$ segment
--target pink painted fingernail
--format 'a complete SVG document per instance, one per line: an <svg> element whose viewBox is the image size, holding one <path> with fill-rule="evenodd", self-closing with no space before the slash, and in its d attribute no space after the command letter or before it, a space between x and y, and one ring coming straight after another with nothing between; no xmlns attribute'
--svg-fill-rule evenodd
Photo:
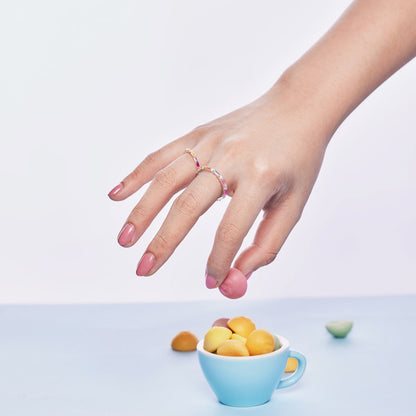
<svg viewBox="0 0 416 416"><path fill-rule="evenodd" d="M126 223L120 232L118 238L118 243L123 246L125 246L129 244L132 240L135 230L135 229L134 225L130 223Z"/></svg>
<svg viewBox="0 0 416 416"><path fill-rule="evenodd" d="M209 289L213 289L218 287L219 285L218 281L213 277L206 273L206 287Z"/></svg>
<svg viewBox="0 0 416 416"><path fill-rule="evenodd" d="M122 182L119 184L110 191L108 195L111 198L115 197L124 187L124 183Z"/></svg>
<svg viewBox="0 0 416 416"><path fill-rule="evenodd" d="M151 270L154 265L155 261L155 256L151 253L145 253L141 259L138 265L136 272L137 276L146 276L147 273Z"/></svg>

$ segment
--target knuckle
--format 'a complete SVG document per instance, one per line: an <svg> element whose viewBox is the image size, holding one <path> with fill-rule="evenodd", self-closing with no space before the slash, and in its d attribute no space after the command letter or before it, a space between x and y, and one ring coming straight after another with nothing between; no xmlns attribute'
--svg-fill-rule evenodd
<svg viewBox="0 0 416 416"><path fill-rule="evenodd" d="M269 157L262 155L254 155L251 160L247 164L243 174L244 180L249 183L256 187L257 190L259 188L271 191L276 187L276 183L280 181L285 179L280 168L276 166L276 164L271 161Z"/></svg>
<svg viewBox="0 0 416 416"><path fill-rule="evenodd" d="M143 160L142 164L146 166L150 166L155 164L160 158L160 154L158 150L147 155L145 159Z"/></svg>
<svg viewBox="0 0 416 416"><path fill-rule="evenodd" d="M277 256L277 252L268 250L263 248L261 248L261 257L262 261L261 262L263 266L271 263L275 260Z"/></svg>
<svg viewBox="0 0 416 416"><path fill-rule="evenodd" d="M278 250L274 250L269 248L263 247L255 243L253 245L257 251L256 257L258 258L259 266L263 266L267 265L271 263L276 259L278 252Z"/></svg>
<svg viewBox="0 0 416 416"><path fill-rule="evenodd" d="M187 216L191 217L195 216L198 211L199 204L197 196L192 192L188 192L181 195L174 201L173 205L174 209Z"/></svg>
<svg viewBox="0 0 416 416"><path fill-rule="evenodd" d="M160 232L158 232L155 236L153 242L154 245L158 247L158 250L163 251L161 252L168 251L169 251L171 246L169 239L169 238Z"/></svg>
<svg viewBox="0 0 416 416"><path fill-rule="evenodd" d="M163 188L170 188L175 185L176 181L176 173L173 168L168 168L170 169L164 169L157 172L154 178L154 182L158 185Z"/></svg>
<svg viewBox="0 0 416 416"><path fill-rule="evenodd" d="M263 257L264 265L267 265L271 263L276 259L277 255L277 253L271 252L265 252Z"/></svg>
<svg viewBox="0 0 416 416"><path fill-rule="evenodd" d="M140 181L143 176L143 166L142 164L138 166L130 173L130 174L127 179L132 180L130 181L136 182Z"/></svg>
<svg viewBox="0 0 416 416"><path fill-rule="evenodd" d="M240 231L239 227L234 224L230 222L226 223L225 223L218 228L217 234L217 238L220 242L225 243L234 243L240 239L241 232Z"/></svg>
<svg viewBox="0 0 416 416"><path fill-rule="evenodd" d="M230 137L223 141L223 142L221 146L221 152L224 158L224 159L231 160L235 158L238 159L241 157L240 154L244 149L244 145L243 147L241 141L238 137Z"/></svg>
<svg viewBox="0 0 416 416"><path fill-rule="evenodd" d="M251 170L250 175L258 182L262 182L268 184L272 180L276 180L276 178L279 174L276 167L263 158L255 158L252 162Z"/></svg>
<svg viewBox="0 0 416 416"><path fill-rule="evenodd" d="M157 151L147 155L145 159L133 170L129 176L129 180L130 179L135 182L141 181L146 174L149 170L149 169L153 169L159 158L158 153Z"/></svg>
<svg viewBox="0 0 416 416"><path fill-rule="evenodd" d="M198 136L202 136L206 134L209 130L209 126L205 124L203 124L195 127L192 131L192 133Z"/></svg>
<svg viewBox="0 0 416 416"><path fill-rule="evenodd" d="M299 196L292 193L285 198L281 198L279 202L283 209L287 210L288 216L288 220L292 225L292 227L300 220L303 213L303 210L306 202L303 195Z"/></svg>
<svg viewBox="0 0 416 416"><path fill-rule="evenodd" d="M134 220L132 221L139 221L145 218L147 218L148 215L145 209L140 205L136 205L138 206L135 206L131 213L130 218Z"/></svg>

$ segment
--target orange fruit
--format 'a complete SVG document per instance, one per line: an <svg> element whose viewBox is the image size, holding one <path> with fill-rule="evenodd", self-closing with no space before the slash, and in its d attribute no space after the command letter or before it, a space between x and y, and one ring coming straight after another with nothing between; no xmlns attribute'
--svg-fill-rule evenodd
<svg viewBox="0 0 416 416"><path fill-rule="evenodd" d="M274 351L275 344L275 340L272 334L265 330L261 329L253 330L247 338L246 346L250 353L250 355L257 355L266 354Z"/></svg>
<svg viewBox="0 0 416 416"><path fill-rule="evenodd" d="M292 357L289 357L286 365L285 372L295 372L298 367L298 360Z"/></svg>
<svg viewBox="0 0 416 416"><path fill-rule="evenodd" d="M243 316L239 316L231 319L227 323L229 328L235 333L245 338L247 338L251 332L255 330L257 328L256 327L253 321L248 318Z"/></svg>
<svg viewBox="0 0 416 416"><path fill-rule="evenodd" d="M171 346L173 350L183 352L193 351L196 350L197 342L198 344L198 339L195 335L188 331L182 331L174 337L171 343Z"/></svg>

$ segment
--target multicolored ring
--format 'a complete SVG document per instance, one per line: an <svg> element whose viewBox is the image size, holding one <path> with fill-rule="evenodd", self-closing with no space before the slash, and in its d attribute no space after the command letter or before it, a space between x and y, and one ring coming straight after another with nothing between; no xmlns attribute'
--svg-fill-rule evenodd
<svg viewBox="0 0 416 416"><path fill-rule="evenodd" d="M199 168L198 169L197 174L198 174L203 171L209 172L215 175L220 183L222 187L222 195L216 200L218 201L222 200L227 195L228 187L225 180L221 174L215 169L208 166L203 166Z"/></svg>
<svg viewBox="0 0 416 416"><path fill-rule="evenodd" d="M200 164L196 156L196 155L191 149L187 148L186 147L185 152L192 156L193 159L196 165L197 169L200 169Z"/></svg>

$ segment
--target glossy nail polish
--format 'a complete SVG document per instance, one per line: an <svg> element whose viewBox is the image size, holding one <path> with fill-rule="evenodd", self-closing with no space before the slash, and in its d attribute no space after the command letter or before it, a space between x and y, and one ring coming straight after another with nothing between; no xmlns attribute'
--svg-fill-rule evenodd
<svg viewBox="0 0 416 416"><path fill-rule="evenodd" d="M111 198L115 197L124 187L124 185L122 181L120 184L119 184L110 191L108 195Z"/></svg>
<svg viewBox="0 0 416 416"><path fill-rule="evenodd" d="M118 242L121 246L125 246L129 244L132 240L134 235L135 229L134 225L130 223L126 223L120 232L118 238Z"/></svg>
<svg viewBox="0 0 416 416"><path fill-rule="evenodd" d="M217 280L213 277L206 273L206 287L209 289L213 289L219 286L219 284Z"/></svg>
<svg viewBox="0 0 416 416"><path fill-rule="evenodd" d="M138 265L136 272L137 276L146 276L149 271L151 270L155 263L155 256L151 253L145 253L141 259Z"/></svg>

